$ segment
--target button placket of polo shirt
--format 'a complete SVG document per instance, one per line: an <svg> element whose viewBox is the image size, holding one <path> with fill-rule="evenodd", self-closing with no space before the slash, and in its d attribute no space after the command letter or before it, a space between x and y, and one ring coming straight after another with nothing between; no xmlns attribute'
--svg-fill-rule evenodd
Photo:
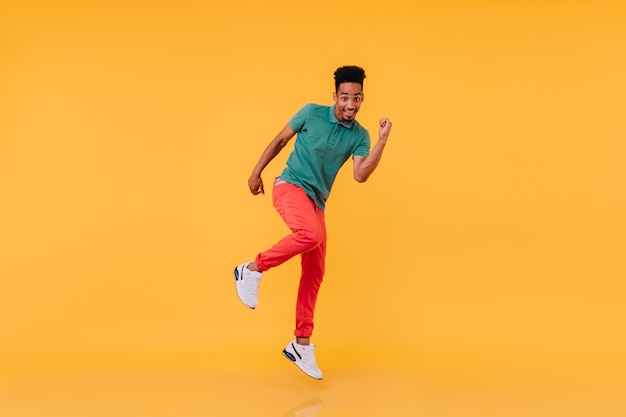
<svg viewBox="0 0 626 417"><path fill-rule="evenodd" d="M341 132L341 127L340 123L335 123L335 126L327 141L330 145L334 145L337 141Z"/></svg>

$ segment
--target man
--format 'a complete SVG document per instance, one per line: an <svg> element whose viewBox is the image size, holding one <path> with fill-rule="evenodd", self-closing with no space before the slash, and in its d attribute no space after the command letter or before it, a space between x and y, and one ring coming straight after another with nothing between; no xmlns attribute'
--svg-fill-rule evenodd
<svg viewBox="0 0 626 417"><path fill-rule="evenodd" d="M334 75L335 81L334 106L307 104L297 113L267 147L254 168L247 183L253 195L264 194L264 186L260 174L297 133L294 148L280 177L275 179L273 190L273 202L276 209L292 232L269 249L257 255L255 260L237 266L234 271L237 293L241 301L249 308L256 308L258 301L258 291L263 272L281 264L296 255L300 255L302 269L296 307L296 320L295 339L283 350L283 354L309 376L318 379L322 379L322 373L315 362L314 345L309 341L313 331L313 320L316 301L325 270L326 236L324 210L332 185L341 166L352 156L354 179L359 182L365 182L379 163L391 129L391 122L386 117L379 121L379 139L370 153L370 134L355 119L364 98L363 89L364 69L354 66L345 66L337 69Z"/></svg>

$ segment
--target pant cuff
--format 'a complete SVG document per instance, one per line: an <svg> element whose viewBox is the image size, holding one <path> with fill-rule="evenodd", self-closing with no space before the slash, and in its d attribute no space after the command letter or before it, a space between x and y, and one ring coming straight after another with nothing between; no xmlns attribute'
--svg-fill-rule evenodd
<svg viewBox="0 0 626 417"><path fill-rule="evenodd" d="M255 260L255 261L260 272L264 272L270 269L261 259L261 254L258 254Z"/></svg>

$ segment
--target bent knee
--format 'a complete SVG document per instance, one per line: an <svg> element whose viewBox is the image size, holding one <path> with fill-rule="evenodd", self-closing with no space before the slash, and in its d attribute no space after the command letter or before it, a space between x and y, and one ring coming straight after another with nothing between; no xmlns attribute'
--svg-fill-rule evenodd
<svg viewBox="0 0 626 417"><path fill-rule="evenodd" d="M320 245L324 240L324 231L321 229L311 229L309 230L300 230L295 233L297 237L299 242L308 249L314 248Z"/></svg>

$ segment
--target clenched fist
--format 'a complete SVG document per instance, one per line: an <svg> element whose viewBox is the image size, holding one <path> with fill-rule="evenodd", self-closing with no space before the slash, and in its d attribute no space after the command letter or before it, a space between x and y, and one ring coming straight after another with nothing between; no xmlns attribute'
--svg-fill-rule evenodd
<svg viewBox="0 0 626 417"><path fill-rule="evenodd" d="M385 140L386 141L387 139L392 126L392 124L388 118L381 118L379 124L379 139Z"/></svg>

